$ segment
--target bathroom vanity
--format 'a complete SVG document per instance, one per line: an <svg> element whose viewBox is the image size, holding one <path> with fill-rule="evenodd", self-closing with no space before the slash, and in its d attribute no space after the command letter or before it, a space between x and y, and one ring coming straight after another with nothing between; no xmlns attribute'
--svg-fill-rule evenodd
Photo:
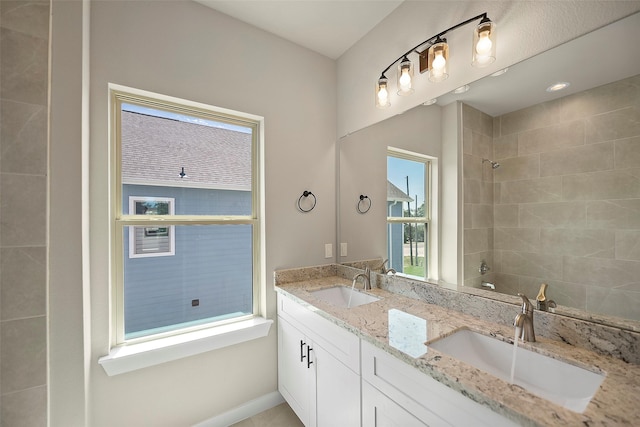
<svg viewBox="0 0 640 427"><path fill-rule="evenodd" d="M367 293L376 298L349 308L339 301L326 298L318 291L339 286L350 288L356 269L336 265L276 271L276 288L278 300L279 390L306 426L364 426L485 425L489 426L530 425L640 425L640 412L635 394L640 383L640 370L638 365L539 335L535 343L519 343L518 351L534 352L540 359L526 359L528 364L543 365L550 360L600 378L592 394L581 389L558 390L559 396L540 397L538 390L530 389L482 369L436 348L435 344L462 331L470 331L497 341L513 343L513 328L511 324L500 324L373 286ZM373 274L372 282L404 279ZM513 317L520 307L513 305ZM534 366L519 367L526 372ZM436 286L425 282L422 286Z"/></svg>

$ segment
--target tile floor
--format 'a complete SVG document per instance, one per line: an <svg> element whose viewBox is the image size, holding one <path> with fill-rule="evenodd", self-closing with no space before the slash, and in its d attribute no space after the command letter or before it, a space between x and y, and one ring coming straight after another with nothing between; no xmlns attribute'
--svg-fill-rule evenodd
<svg viewBox="0 0 640 427"><path fill-rule="evenodd" d="M303 423L299 420L291 408L285 403L283 403L273 408L256 415L253 417L232 425L231 427L304 427Z"/></svg>

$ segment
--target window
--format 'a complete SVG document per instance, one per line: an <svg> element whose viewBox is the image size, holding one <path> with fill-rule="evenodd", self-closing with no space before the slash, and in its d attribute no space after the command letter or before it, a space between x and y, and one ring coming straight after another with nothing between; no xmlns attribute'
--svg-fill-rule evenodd
<svg viewBox="0 0 640 427"><path fill-rule="evenodd" d="M260 144L262 118L150 93L111 87L111 115L113 154L112 168L112 250L115 344L133 343L248 320L260 314L261 243Z"/></svg>
<svg viewBox="0 0 640 427"><path fill-rule="evenodd" d="M428 157L398 149L389 148L387 159L387 255L390 267L403 274L424 279L429 277L430 250L429 239L431 211L430 194L429 190L430 186L431 161Z"/></svg>
<svg viewBox="0 0 640 427"><path fill-rule="evenodd" d="M133 232L129 233L129 257L133 258L159 256L171 256L175 254L175 240L174 235L175 231L173 226L167 227L133 227ZM175 215L174 198L157 198L149 197L129 196L129 214L138 215Z"/></svg>

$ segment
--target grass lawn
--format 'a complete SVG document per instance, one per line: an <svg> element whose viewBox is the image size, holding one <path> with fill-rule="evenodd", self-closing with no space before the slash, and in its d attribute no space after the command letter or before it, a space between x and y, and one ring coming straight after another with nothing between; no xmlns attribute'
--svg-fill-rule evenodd
<svg viewBox="0 0 640 427"><path fill-rule="evenodd" d="M424 277L425 273L424 272L424 257L418 257L414 256L414 264L418 265L411 265L411 258L405 255L404 260L403 272L406 274L420 277Z"/></svg>

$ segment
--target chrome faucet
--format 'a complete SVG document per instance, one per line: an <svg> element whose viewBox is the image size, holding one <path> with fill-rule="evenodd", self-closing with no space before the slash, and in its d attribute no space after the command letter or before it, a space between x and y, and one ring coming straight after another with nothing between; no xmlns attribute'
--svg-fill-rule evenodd
<svg viewBox="0 0 640 427"><path fill-rule="evenodd" d="M386 268L386 265L389 261L389 259L385 259L382 263L379 268L380 269L380 273L384 275L389 274L396 274L396 270L392 268Z"/></svg>
<svg viewBox="0 0 640 427"><path fill-rule="evenodd" d="M518 293L518 294L522 299L523 303L521 312L517 314L514 320L514 327L521 328L522 332L521 337L523 341L536 342L535 337L533 319L533 312L534 308L532 304L529 300L524 294Z"/></svg>
<svg viewBox="0 0 640 427"><path fill-rule="evenodd" d="M371 288L371 272L370 268L366 265L364 273L359 273L354 277L353 282L354 285L359 278L363 278L364 285L363 288L365 290L370 290Z"/></svg>

